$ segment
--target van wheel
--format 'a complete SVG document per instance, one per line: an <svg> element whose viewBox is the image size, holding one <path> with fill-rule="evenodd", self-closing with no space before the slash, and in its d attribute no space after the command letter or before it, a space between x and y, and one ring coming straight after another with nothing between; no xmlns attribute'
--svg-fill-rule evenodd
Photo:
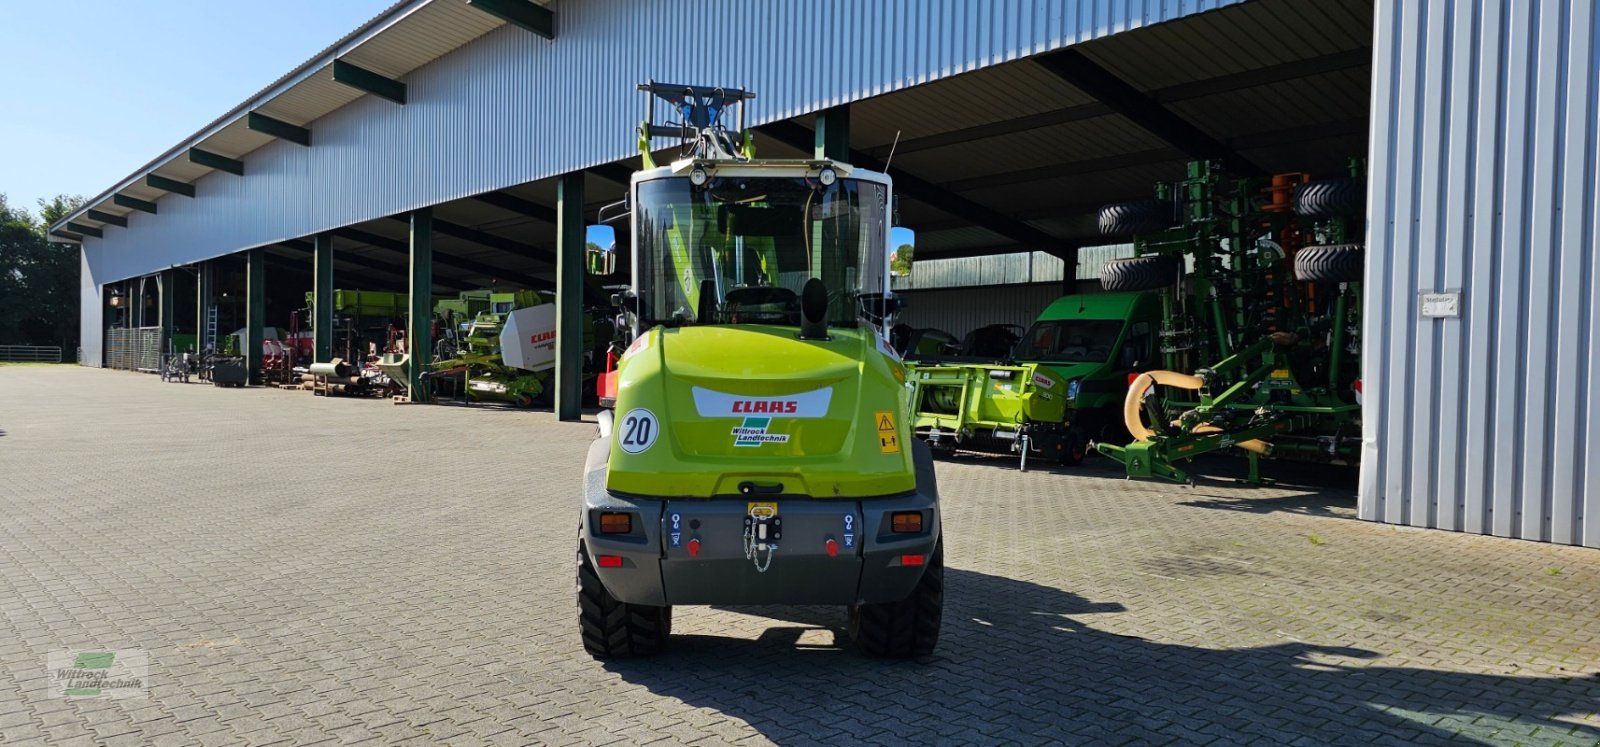
<svg viewBox="0 0 1600 747"><path fill-rule="evenodd" d="M596 659L643 657L655 655L665 648L671 629L671 607L630 604L618 601L605 589L593 567L582 540L578 547L577 589L580 627L585 650Z"/></svg>
<svg viewBox="0 0 1600 747"><path fill-rule="evenodd" d="M936 647L941 625L943 593L943 557L941 540L930 557L922 577L908 598L895 602L850 606L849 635L861 652L867 656L885 658L910 658L930 656Z"/></svg>
<svg viewBox="0 0 1600 747"><path fill-rule="evenodd" d="M1081 464L1087 453L1087 440L1079 429L1074 428L1069 430L1063 439L1063 447L1059 461L1064 466L1077 466Z"/></svg>

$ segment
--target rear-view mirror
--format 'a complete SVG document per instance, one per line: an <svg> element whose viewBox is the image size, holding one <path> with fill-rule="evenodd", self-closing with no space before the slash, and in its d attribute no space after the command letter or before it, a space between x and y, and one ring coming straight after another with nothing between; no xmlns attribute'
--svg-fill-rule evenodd
<svg viewBox="0 0 1600 747"><path fill-rule="evenodd" d="M911 275L915 243L915 232L910 229L896 226L891 229L891 236L890 245L891 249L890 262L891 273L896 276L907 276Z"/></svg>
<svg viewBox="0 0 1600 747"><path fill-rule="evenodd" d="M586 264L588 275L608 276L614 273L616 262L615 230L612 226L602 225L592 225L587 227L586 236Z"/></svg>

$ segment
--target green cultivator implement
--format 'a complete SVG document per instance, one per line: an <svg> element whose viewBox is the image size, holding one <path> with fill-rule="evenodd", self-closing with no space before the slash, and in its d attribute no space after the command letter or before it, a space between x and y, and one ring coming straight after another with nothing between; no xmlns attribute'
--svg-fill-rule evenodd
<svg viewBox="0 0 1600 747"><path fill-rule="evenodd" d="M1158 185L1156 200L1109 205L1099 212L1100 229L1109 236L1134 236L1136 257L1109 262L1101 278L1107 290L1154 291L1161 296L1160 353L1165 370L1149 371L1132 380L1121 413L1134 442L1127 446L1099 443L1096 449L1124 464L1130 477L1154 477L1183 483L1191 478L1177 463L1215 450L1240 449L1250 458L1249 480L1260 482L1259 461L1263 456L1350 464L1357 458L1360 434L1359 310L1364 248L1352 242L1364 211L1364 195L1354 163L1347 178L1311 182L1301 173L1262 179L1224 180L1210 163L1194 162L1182 182Z"/></svg>

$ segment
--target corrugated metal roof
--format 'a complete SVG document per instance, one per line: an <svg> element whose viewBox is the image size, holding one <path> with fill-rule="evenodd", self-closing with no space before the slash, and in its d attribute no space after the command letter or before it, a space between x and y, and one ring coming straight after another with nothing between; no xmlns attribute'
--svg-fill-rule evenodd
<svg viewBox="0 0 1600 747"><path fill-rule="evenodd" d="M138 170L115 187L86 202L85 207L52 227L58 228L70 220L94 226L100 224L83 216L90 209L108 210L116 193L151 201L166 193L136 187L143 183L145 175L159 170L164 174L186 174L189 182L212 170L188 163L187 149L197 147L237 159L275 140L245 128L244 115L252 110L298 125L306 125L366 95L358 90L331 81L331 60L346 57L353 63L396 79L505 24L499 19L458 2L437 2L433 0L401 0L198 132Z"/></svg>
<svg viewBox="0 0 1600 747"><path fill-rule="evenodd" d="M982 206L1027 221L1068 243L1097 242L1092 211L1104 203L1150 196L1154 183L1182 177L1187 156L1126 118L1100 106L1032 60L1024 59L853 105L853 144L882 158L897 128L910 149L896 153L892 170L939 184ZM1371 0L1308 3L1291 0L1257 0L1088 42L1075 47L1185 120L1270 171L1343 172L1347 158L1364 154L1370 93ZM902 200L902 219L919 230L918 249L925 256L1012 250L1017 244L954 216Z"/></svg>

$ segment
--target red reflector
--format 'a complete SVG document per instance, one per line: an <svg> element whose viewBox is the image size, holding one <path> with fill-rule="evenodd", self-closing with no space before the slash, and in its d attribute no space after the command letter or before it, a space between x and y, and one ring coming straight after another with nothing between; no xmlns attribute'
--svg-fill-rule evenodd
<svg viewBox="0 0 1600 747"><path fill-rule="evenodd" d="M607 555L599 555L598 560L599 566L605 568L618 568L623 566L623 559L621 556ZM917 556L920 564L920 556Z"/></svg>
<svg viewBox="0 0 1600 747"><path fill-rule="evenodd" d="M691 557L697 557L700 551L700 541L697 537L690 540L687 547L688 553Z"/></svg>
<svg viewBox="0 0 1600 747"><path fill-rule="evenodd" d="M925 561L925 556L921 554L909 554L900 556L902 566L923 566Z"/></svg>
<svg viewBox="0 0 1600 747"><path fill-rule="evenodd" d="M836 540L830 538L825 541L825 548L829 557L836 557L838 554L838 544Z"/></svg>

